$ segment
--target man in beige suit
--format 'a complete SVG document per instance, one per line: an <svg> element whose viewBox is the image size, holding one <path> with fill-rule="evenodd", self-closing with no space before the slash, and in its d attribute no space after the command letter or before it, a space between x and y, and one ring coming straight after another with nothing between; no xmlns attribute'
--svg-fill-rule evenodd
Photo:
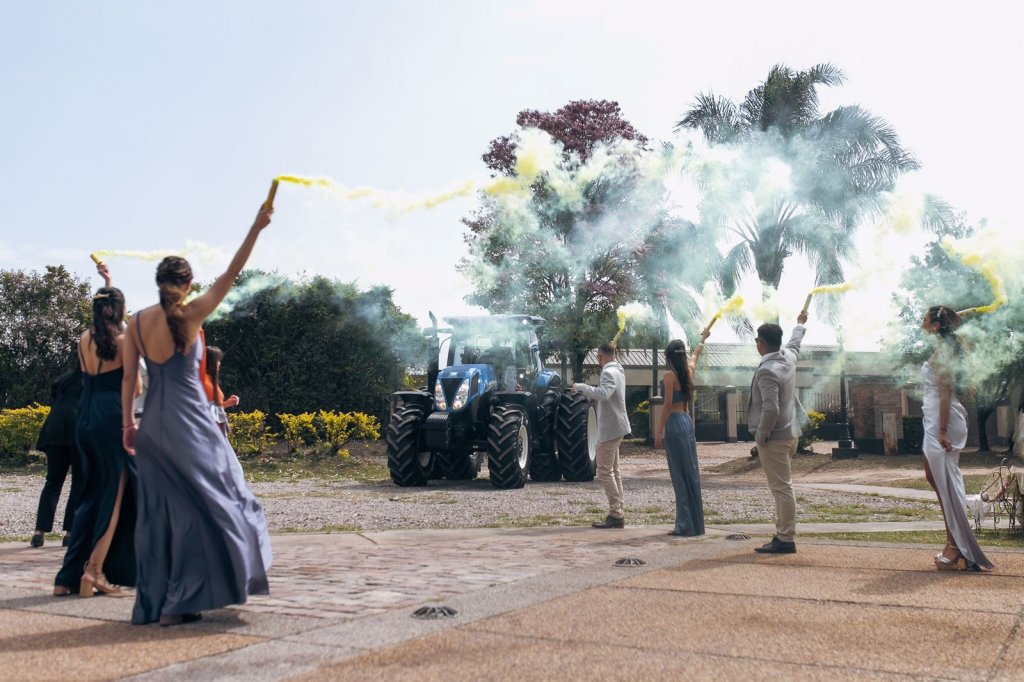
<svg viewBox="0 0 1024 682"><path fill-rule="evenodd" d="M762 358L752 380L748 413L748 428L754 435L757 452L776 506L776 533L770 542L754 551L769 554L795 553L796 503L791 480L791 458L795 453L800 431L800 422L796 392L796 367L808 315L802 311L788 343L782 348L782 330L777 324L763 324L758 328L755 343Z"/></svg>
<svg viewBox="0 0 1024 682"><path fill-rule="evenodd" d="M625 403L625 376L623 366L616 361L616 347L611 343L603 343L598 350L598 362L602 369L599 386L595 387L582 383L573 384L572 393L581 393L590 400L597 402L598 441L596 448L596 461L597 475L604 487L609 503L609 512L606 519L592 524L596 528L624 528L621 475L619 469L619 448L623 439L631 430Z"/></svg>

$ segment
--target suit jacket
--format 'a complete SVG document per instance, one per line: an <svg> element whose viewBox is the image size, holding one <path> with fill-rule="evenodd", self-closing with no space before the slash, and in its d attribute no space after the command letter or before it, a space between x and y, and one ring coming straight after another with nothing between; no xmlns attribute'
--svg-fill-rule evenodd
<svg viewBox="0 0 1024 682"><path fill-rule="evenodd" d="M632 431L626 411L625 398L625 375L622 365L614 360L605 364L601 373L599 385L595 387L582 383L573 384L575 389L589 399L597 402L598 442L604 442L623 437Z"/></svg>
<svg viewBox="0 0 1024 682"><path fill-rule="evenodd" d="M83 385L81 368L76 367L57 378L51 386L51 411L44 422L37 440L36 450L46 451L47 446L72 446L76 444L75 426Z"/></svg>
<svg viewBox="0 0 1024 682"><path fill-rule="evenodd" d="M802 325L797 325L792 332L789 342L778 351L764 355L753 377L748 408L748 427L757 442L763 444L773 439L788 439L799 437L801 430L801 420L797 413L798 402L795 387L796 366L805 329Z"/></svg>

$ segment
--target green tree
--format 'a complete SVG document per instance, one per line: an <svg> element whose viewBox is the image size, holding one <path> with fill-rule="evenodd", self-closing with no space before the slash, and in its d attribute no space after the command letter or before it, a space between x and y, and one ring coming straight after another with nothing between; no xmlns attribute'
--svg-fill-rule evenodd
<svg viewBox="0 0 1024 682"><path fill-rule="evenodd" d="M55 378L75 363L78 338L91 319L90 283L77 278L62 266L46 266L45 272L14 270L0 271L0 407L20 407L36 401L47 403L49 399L49 387Z"/></svg>
<svg viewBox="0 0 1024 682"><path fill-rule="evenodd" d="M615 311L621 305L638 297L652 300L655 290L677 284L681 277L646 278L639 269L642 262L662 256L655 243L689 238L695 227L672 219L663 210L665 191L660 177L655 182L643 172L642 161L657 153L648 148L647 139L622 117L617 103L605 101L573 101L554 112L522 111L516 119L521 131L535 128L544 131L561 146L554 178L542 173L535 179L525 202L511 205L482 193L480 209L465 221L470 255L460 266L475 288L467 299L495 313L518 312L540 315L549 322L543 331L545 349L570 361L574 377L581 378L583 362L588 351L614 335L617 325ZM521 132L494 139L482 160L499 176L516 178ZM568 183L579 189L576 199L568 202L558 183ZM684 261L675 265L679 274L688 271ZM593 171L595 160L608 159L597 171ZM702 260L693 269L702 269L706 261Z"/></svg>
<svg viewBox="0 0 1024 682"><path fill-rule="evenodd" d="M388 412L390 394L401 380L406 367L423 361L427 345L413 318L401 312L392 301L392 290L378 286L362 292L355 285L317 276L303 283L252 270L241 273L227 311L205 325L208 343L221 347L226 354L220 381L225 392L239 394L246 409L259 409L269 413L300 413L321 410L358 411L384 418Z"/></svg>
<svg viewBox="0 0 1024 682"><path fill-rule="evenodd" d="M766 293L778 288L787 258L800 253L811 264L817 284L839 283L844 279L843 259L852 255L854 232L862 217L882 210L883 193L892 190L899 175L919 166L888 123L857 106L844 106L822 115L819 111L818 86L841 86L845 75L835 66L825 63L800 72L780 63L771 69L766 80L750 91L740 104L711 93L702 94L675 127L701 130L709 143L741 151L741 171L702 177L708 196L704 207L706 220L729 231L736 242L723 259L720 280L724 293L730 296L747 273L756 273ZM779 179L780 170L771 163L776 159L787 164L789 177L781 179L777 192L764 190L765 178ZM935 199L929 201L928 220L941 220L951 217L946 205ZM744 192L754 201L743 201ZM834 316L834 304L827 309Z"/></svg>

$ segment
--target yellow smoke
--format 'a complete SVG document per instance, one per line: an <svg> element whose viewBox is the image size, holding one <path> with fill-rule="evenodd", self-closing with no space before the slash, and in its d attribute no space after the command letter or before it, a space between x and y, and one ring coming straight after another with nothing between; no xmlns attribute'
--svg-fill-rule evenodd
<svg viewBox="0 0 1024 682"><path fill-rule="evenodd" d="M849 281L841 283L828 285L823 285L812 289L810 293L812 295L825 294L840 294L848 292L856 286L855 282Z"/></svg>
<svg viewBox="0 0 1024 682"><path fill-rule="evenodd" d="M527 193L534 176L525 175L514 177L498 177L482 187L475 180L468 180L452 189L411 199L407 194L366 186L356 187L347 187L330 178L322 176L312 177L293 175L282 175L275 178L280 182L327 190L334 196L343 201L367 200L376 208L399 214L420 210L431 209L455 199L471 196L480 189L492 196ZM535 167L535 163L531 161L525 165L531 173Z"/></svg>
<svg viewBox="0 0 1024 682"><path fill-rule="evenodd" d="M973 312L985 314L994 312L1009 302L1004 283L997 270L993 259L987 258L979 251L972 251L962 244L958 244L948 237L940 242L944 250L951 256L955 257L966 266L976 270L986 279L992 291L994 299L990 304L969 309L962 312Z"/></svg>
<svg viewBox="0 0 1024 682"><path fill-rule="evenodd" d="M617 331L611 342L613 345L617 343L619 339L624 332L626 327L626 312L621 308L616 311L618 322Z"/></svg>
<svg viewBox="0 0 1024 682"><path fill-rule="evenodd" d="M103 260L111 258L124 258L148 261L158 261L170 255L175 255L175 252L170 250L144 251L122 250L99 250L90 254L91 259L98 263Z"/></svg>
<svg viewBox="0 0 1024 682"><path fill-rule="evenodd" d="M743 296L739 294L734 294L721 306L708 323L704 331L709 331L714 324L725 315L731 315L741 311L745 302Z"/></svg>

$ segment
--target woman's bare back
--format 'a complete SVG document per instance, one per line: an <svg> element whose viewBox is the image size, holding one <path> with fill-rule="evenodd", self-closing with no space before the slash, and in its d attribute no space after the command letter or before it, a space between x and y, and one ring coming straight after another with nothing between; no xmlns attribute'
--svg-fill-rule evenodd
<svg viewBox="0 0 1024 682"><path fill-rule="evenodd" d="M140 353L144 347L146 358L160 364L167 362L175 353L174 341L168 324L166 314L160 305L153 305L136 313L135 317L130 324L130 333ZM195 341L198 330L186 321L187 337L186 351Z"/></svg>
<svg viewBox="0 0 1024 682"><path fill-rule="evenodd" d="M123 361L122 347L124 340L123 330L115 337L116 351L114 359L110 360L105 359L101 360L96 352L96 346L92 336L92 330L88 329L81 334L79 347L80 353L80 365L85 373L94 376L102 372L113 371L122 367Z"/></svg>

